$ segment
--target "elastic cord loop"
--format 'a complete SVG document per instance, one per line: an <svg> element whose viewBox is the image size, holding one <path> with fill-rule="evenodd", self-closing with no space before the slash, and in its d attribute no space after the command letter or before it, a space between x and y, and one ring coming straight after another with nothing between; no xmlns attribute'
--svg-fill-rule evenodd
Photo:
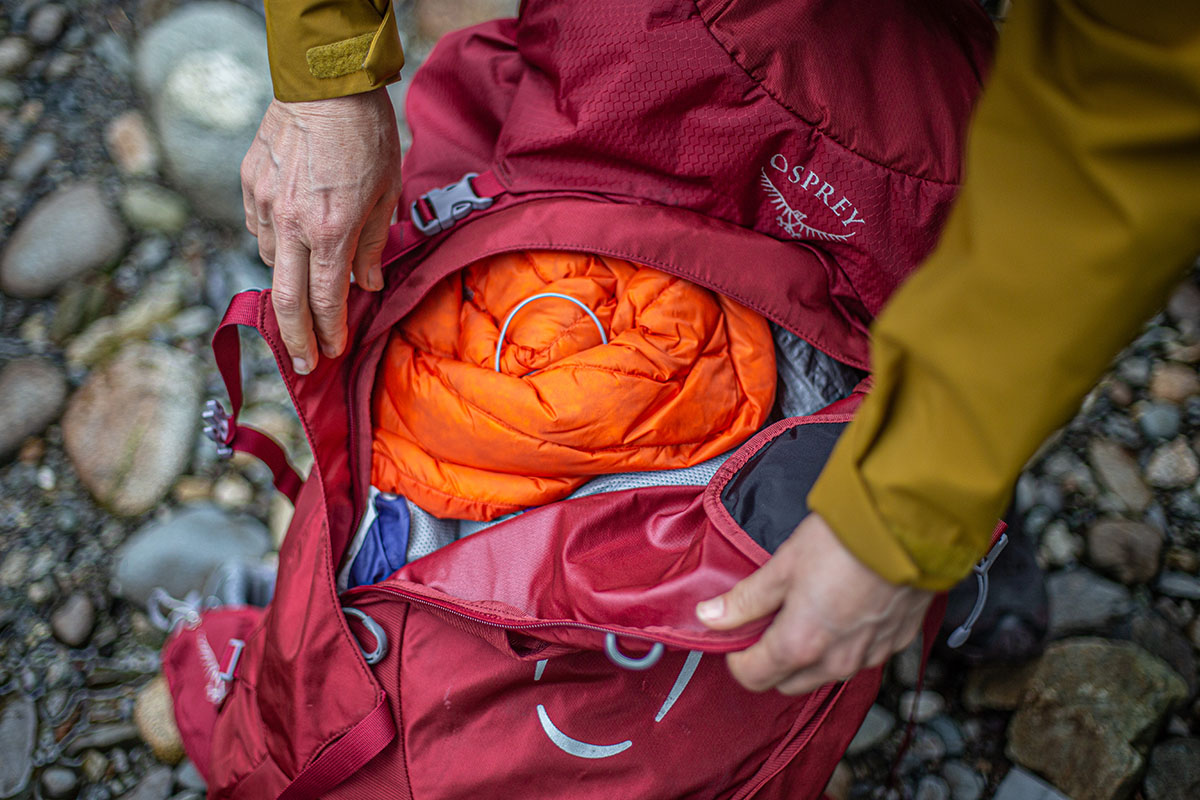
<svg viewBox="0 0 1200 800"><path fill-rule="evenodd" d="M526 305L535 300L546 298L557 298L570 301L582 309L591 319L598 329L603 344L607 344L608 340L601 322L593 311L585 304L576 298L560 293L539 293L530 296L519 303L509 312L502 326L496 348L494 368L496 372L500 372L501 351L510 323L517 312Z"/></svg>

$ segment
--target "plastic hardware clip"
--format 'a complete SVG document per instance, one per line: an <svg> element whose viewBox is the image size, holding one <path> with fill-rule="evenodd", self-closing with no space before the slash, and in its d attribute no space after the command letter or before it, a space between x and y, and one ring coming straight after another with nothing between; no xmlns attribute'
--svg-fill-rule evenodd
<svg viewBox="0 0 1200 800"><path fill-rule="evenodd" d="M210 399L206 403L201 416L205 424L202 433L216 444L217 453L220 458L227 459L233 456L233 448L227 443L229 436L231 419L218 400Z"/></svg>
<svg viewBox="0 0 1200 800"><path fill-rule="evenodd" d="M458 181L445 187L432 189L411 205L411 217L414 224L424 235L431 236L451 228L459 220L463 219L473 211L486 209L492 205L493 199L489 197L478 197L470 180L479 176L472 172L465 175ZM422 204L433 213L433 218L426 221L421 208Z"/></svg>

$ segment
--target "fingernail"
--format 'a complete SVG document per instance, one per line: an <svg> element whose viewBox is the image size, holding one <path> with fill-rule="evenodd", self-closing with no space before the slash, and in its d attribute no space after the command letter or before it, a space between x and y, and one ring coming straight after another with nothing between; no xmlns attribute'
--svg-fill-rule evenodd
<svg viewBox="0 0 1200 800"><path fill-rule="evenodd" d="M322 351L325 356L331 359L337 358L341 353L341 348L336 346L327 344L322 346Z"/></svg>
<svg viewBox="0 0 1200 800"><path fill-rule="evenodd" d="M383 281L381 268L375 267L370 270L368 278L371 290L376 291L383 289Z"/></svg>
<svg viewBox="0 0 1200 800"><path fill-rule="evenodd" d="M305 359L298 357L293 357L293 367L295 372L302 375L307 375L311 370L311 368Z"/></svg>
<svg viewBox="0 0 1200 800"><path fill-rule="evenodd" d="M696 609L698 618L704 621L715 621L720 619L724 615L725 609L724 597L717 597L712 599L698 603Z"/></svg>

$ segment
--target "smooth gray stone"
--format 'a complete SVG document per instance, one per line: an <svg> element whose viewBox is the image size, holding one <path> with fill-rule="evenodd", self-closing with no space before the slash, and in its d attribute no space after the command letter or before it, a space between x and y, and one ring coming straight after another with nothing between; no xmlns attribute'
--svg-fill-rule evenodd
<svg viewBox="0 0 1200 800"><path fill-rule="evenodd" d="M239 168L272 96L265 41L265 28L261 18L237 4L222 2L203 2L184 6L153 26L143 37L136 54L137 83L149 100L165 156L168 174L201 214L240 226L244 220Z"/></svg>
<svg viewBox="0 0 1200 800"><path fill-rule="evenodd" d="M1012 767L997 789L992 800L1071 800L1049 784L1030 773L1019 767Z"/></svg>
<svg viewBox="0 0 1200 800"><path fill-rule="evenodd" d="M113 580L113 592L143 606L154 588L161 587L174 598L182 598L192 591L201 591L209 574L228 559L258 560L266 553L270 545L269 535L264 525L252 517L227 513L211 506L191 506L165 522L153 522L136 532L118 551Z"/></svg>
<svg viewBox="0 0 1200 800"><path fill-rule="evenodd" d="M169 767L159 766L151 769L138 783L134 788L122 796L119 800L167 800L173 784L173 772Z"/></svg>
<svg viewBox="0 0 1200 800"><path fill-rule="evenodd" d="M871 749L883 741L891 732L895 726L896 720L892 714L880 705L876 704L871 706L859 730L852 740L846 751L848 755L854 755Z"/></svg>
<svg viewBox="0 0 1200 800"><path fill-rule="evenodd" d="M35 743L37 719L34 701L23 693L10 699L0 711L0 759L0 798L13 797L25 790L29 783L32 773L32 755Z"/></svg>
<svg viewBox="0 0 1200 800"><path fill-rule="evenodd" d="M1129 590L1121 585L1105 579L1086 569L1076 569L1051 574L1046 581L1050 615L1049 632L1052 639L1070 633L1107 631L1113 623L1128 615L1132 609L1132 600Z"/></svg>
<svg viewBox="0 0 1200 800"><path fill-rule="evenodd" d="M1200 738L1182 738L1167 741L1155 747L1150 754L1148 771L1144 781L1146 800L1194 800L1200 797Z"/></svg>
<svg viewBox="0 0 1200 800"><path fill-rule="evenodd" d="M45 297L67 282L85 273L112 263L125 251L128 234L95 182L86 181L61 188L40 201L21 222L11 237L0 260L0 289L13 296L25 298Z"/></svg>
<svg viewBox="0 0 1200 800"><path fill-rule="evenodd" d="M66 398L68 388L65 374L50 361L38 358L28 358L10 362L0 370L0 461L13 454L25 439L40 433L59 416Z"/></svg>

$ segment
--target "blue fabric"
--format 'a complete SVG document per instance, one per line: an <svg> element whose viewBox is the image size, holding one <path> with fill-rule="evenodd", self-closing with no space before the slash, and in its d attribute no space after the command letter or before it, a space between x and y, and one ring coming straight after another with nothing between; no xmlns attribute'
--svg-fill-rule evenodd
<svg viewBox="0 0 1200 800"><path fill-rule="evenodd" d="M373 584L382 581L405 564L410 530L410 515L404 498L381 493L374 496L372 507L375 517L370 523L360 549L355 557L348 576L349 587Z"/></svg>

